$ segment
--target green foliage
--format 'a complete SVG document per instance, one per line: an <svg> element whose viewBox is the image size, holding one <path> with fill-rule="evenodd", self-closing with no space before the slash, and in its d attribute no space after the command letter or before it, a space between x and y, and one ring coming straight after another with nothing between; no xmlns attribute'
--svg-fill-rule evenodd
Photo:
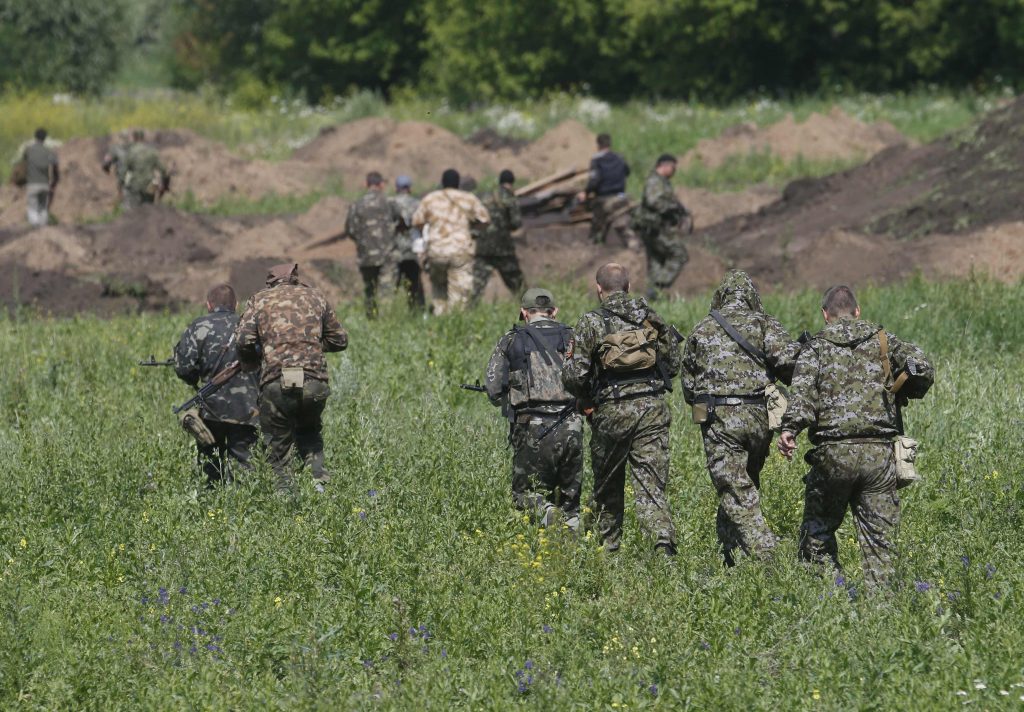
<svg viewBox="0 0 1024 712"><path fill-rule="evenodd" d="M330 358L333 393L326 415L327 461L336 476L325 496L305 482L297 500L276 497L265 462L237 486L204 491L194 467L193 451L168 409L189 394L170 372L133 368L143 354L166 354L189 317L158 315L50 320L22 316L0 322L0 474L5 484L0 509L0 707L46 709L193 709L199 700L209 709L624 709L900 709L949 709L967 702L980 709L1010 708L1024 692L1024 634L1019 623L1024 569L1015 541L1024 524L1021 438L1024 287L970 280L863 289L859 295L866 315L925 348L939 367L934 392L907 410L907 428L920 440L923 483L903 492L899 592L865 599L850 519L839 532L846 582L809 572L795 562L804 466L772 454L762 480L766 517L784 539L776 562L723 571L714 548L714 499L695 428L673 395L671 499L682 552L671 564L650 555L629 506L624 549L613 557L600 552L594 541L529 526L510 505L505 423L485 399L456 387L479 374L494 343L515 317L515 304L484 305L465 314L423 321L388 303L379 322L365 322L360 304L341 305L352 347ZM767 295L766 304L793 330L818 327L817 294ZM706 298L660 304L666 316L684 330L706 312ZM581 287L557 288L567 321L594 303Z"/></svg>
<svg viewBox="0 0 1024 712"><path fill-rule="evenodd" d="M115 73L128 38L124 0L0 0L0 86L11 85L26 88L44 87L91 93L99 92Z"/></svg>

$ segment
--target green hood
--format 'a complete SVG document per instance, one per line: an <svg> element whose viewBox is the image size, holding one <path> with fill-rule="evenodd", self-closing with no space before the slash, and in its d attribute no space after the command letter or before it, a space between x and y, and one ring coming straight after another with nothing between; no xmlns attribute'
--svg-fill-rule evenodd
<svg viewBox="0 0 1024 712"><path fill-rule="evenodd" d="M759 295L748 274L741 270L730 270L726 275L713 296L710 309L719 310L725 307L736 306L758 312L764 312Z"/></svg>
<svg viewBox="0 0 1024 712"><path fill-rule="evenodd" d="M825 340L842 347L853 348L873 337L880 331L882 327L863 320L841 320L824 327L815 337Z"/></svg>

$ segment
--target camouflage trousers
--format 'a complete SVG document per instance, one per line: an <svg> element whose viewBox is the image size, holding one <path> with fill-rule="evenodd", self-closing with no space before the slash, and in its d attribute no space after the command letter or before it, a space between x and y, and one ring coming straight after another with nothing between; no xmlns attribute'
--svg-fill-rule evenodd
<svg viewBox="0 0 1024 712"><path fill-rule="evenodd" d="M398 260L394 268L396 287L406 289L408 301L410 308L421 309L425 306L425 297L421 274L421 266L416 258Z"/></svg>
<svg viewBox="0 0 1024 712"><path fill-rule="evenodd" d="M330 476L324 465L322 429L322 416L330 391L327 382L307 378L301 389L282 389L280 378L262 386L259 398L260 422L268 453L268 458L278 477L278 486L282 489L290 488L292 483L290 464L295 451L312 473L313 479L323 482L330 482Z"/></svg>
<svg viewBox="0 0 1024 712"><path fill-rule="evenodd" d="M772 433L768 428L767 411L763 405L745 404L736 406L716 406L712 420L702 426L703 440L709 474L718 496L716 530L726 565L734 566L737 549L746 555L762 559L769 556L779 540L766 523L760 507L760 474L771 445Z"/></svg>
<svg viewBox="0 0 1024 712"><path fill-rule="evenodd" d="M506 255L475 255L473 269L473 292L471 301L474 303L478 302L484 291L494 269L498 272L505 285L516 298L520 297L524 282L524 277L518 260L514 252Z"/></svg>
<svg viewBox="0 0 1024 712"><path fill-rule="evenodd" d="M473 287L473 256L469 255L450 257L430 257L427 266L431 287L431 298L434 315L440 315L464 306L470 299Z"/></svg>
<svg viewBox="0 0 1024 712"><path fill-rule="evenodd" d="M670 463L669 430L671 414L665 399L660 396L642 396L601 403L592 414L591 454L594 477L593 509L597 512L599 531L606 548L612 552L620 547L624 513L627 463L631 472L637 517L645 534L655 541L655 546L675 552L675 533L666 492Z"/></svg>
<svg viewBox="0 0 1024 712"><path fill-rule="evenodd" d="M155 201L155 196L151 193L136 191L131 191L125 188L122 193L122 199L121 204L122 210L126 212L144 204L153 204Z"/></svg>
<svg viewBox="0 0 1024 712"><path fill-rule="evenodd" d="M894 568L894 537L900 521L900 503L896 490L896 470L892 443L844 441L820 445L807 454L806 459L811 468L805 479L805 504L800 536L800 555L802 560L820 563L830 562L839 569L838 547L835 535L843 520L848 506L852 512L862 556L865 579L868 588L876 589L889 584Z"/></svg>
<svg viewBox="0 0 1024 712"><path fill-rule="evenodd" d="M639 245L640 241L630 227L630 216L628 212L621 212L615 217L611 219L612 215L629 205L629 198L623 194L596 197L591 200L592 221L591 219L590 238L596 244L602 244L606 242L607 236L613 232L617 235L623 246L634 248Z"/></svg>
<svg viewBox="0 0 1024 712"><path fill-rule="evenodd" d="M359 266L359 270L363 280L364 286L364 305L367 317L370 319L376 318L378 314L378 301L377 296L380 289L381 277L383 266Z"/></svg>
<svg viewBox="0 0 1024 712"><path fill-rule="evenodd" d="M647 280L649 285L659 289L666 289L671 287L689 259L689 255L684 243L684 234L682 230L677 228L664 228L658 231L645 232L641 236L647 254Z"/></svg>
<svg viewBox="0 0 1024 712"><path fill-rule="evenodd" d="M511 443L513 451L511 496L516 507L529 513L537 519L549 523L547 515L552 507L560 508L565 522L574 529L578 527L583 456L583 430L581 416L573 414L547 433L541 441L537 439L556 423L560 414L520 415L512 426Z"/></svg>
<svg viewBox="0 0 1024 712"><path fill-rule="evenodd" d="M203 471L207 478L207 483L211 485L219 481L229 481L233 479L231 460L236 462L241 470L250 470L252 466L251 461L252 449L259 439L256 426L216 421L204 418L203 421L213 436L216 443L208 447L199 447L199 456Z"/></svg>

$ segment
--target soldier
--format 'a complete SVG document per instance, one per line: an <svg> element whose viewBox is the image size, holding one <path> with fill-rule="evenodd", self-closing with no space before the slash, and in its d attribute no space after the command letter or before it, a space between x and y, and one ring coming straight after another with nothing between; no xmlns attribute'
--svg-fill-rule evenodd
<svg viewBox="0 0 1024 712"><path fill-rule="evenodd" d="M669 154L663 154L646 180L642 200L636 211L631 225L643 242L647 256L648 299L656 298L659 289L663 290L671 287L689 258L684 242L684 235L692 233L693 223L691 215L675 194L671 182L677 166L676 158Z"/></svg>
<svg viewBox="0 0 1024 712"><path fill-rule="evenodd" d="M292 483L289 467L293 447L311 470L319 492L331 478L324 465L321 417L330 393L325 352L343 351L347 346L348 337L327 301L319 291L298 281L298 264L288 263L271 267L267 280L267 288L254 295L249 302L238 326L239 353L243 367L250 369L261 368L259 401L260 423L268 450L269 461L278 475L278 491L291 491Z"/></svg>
<svg viewBox="0 0 1024 712"><path fill-rule="evenodd" d="M464 305L471 295L473 286L473 259L475 247L472 232L473 223L485 224L490 221L489 214L479 199L471 193L459 190L460 178L458 171L449 168L442 174L442 189L431 192L423 198L412 219L412 228L427 228L425 258L431 284L433 313L439 315Z"/></svg>
<svg viewBox="0 0 1024 712"><path fill-rule="evenodd" d="M35 140L23 150L21 159L25 166L25 180L27 207L27 219L30 226L39 227L49 225L49 207L52 201L56 186L60 179L58 159L55 152L46 146L47 132L44 128L38 128L34 135Z"/></svg>
<svg viewBox="0 0 1024 712"><path fill-rule="evenodd" d="M215 441L214 445L199 448L200 459L209 484L230 478L227 456L245 470L251 469L251 450L257 439L257 382L255 372L239 372L230 381L204 400L199 414ZM207 314L196 318L183 333L174 349L174 366L177 377L194 388L209 380L228 365L239 359L235 333L239 320L236 310L236 295L230 284L218 284L209 289L206 299Z"/></svg>
<svg viewBox="0 0 1024 712"><path fill-rule="evenodd" d="M515 295L522 290L524 280L521 268L516 255L511 233L521 227L522 221L518 200L512 190L515 180L512 170L504 169L499 176L499 187L483 200L491 219L490 224L478 233L476 244L476 253L473 269L474 284L472 301L477 302L481 297L493 270L497 270L507 288Z"/></svg>
<svg viewBox="0 0 1024 712"><path fill-rule="evenodd" d="M364 283L365 306L368 319L376 318L378 312L377 295L382 269L387 265L393 264L396 247L396 231L402 220L397 206L387 198L384 192L384 180L380 173L373 171L366 176L367 192L349 207L345 225L345 234L356 242L358 266Z"/></svg>
<svg viewBox="0 0 1024 712"><path fill-rule="evenodd" d="M421 309L425 306L425 298L417 249L422 249L422 237L420 229L408 227L412 224L412 217L420 202L411 194L412 182L411 178L405 175L399 175L395 182L396 193L391 200L396 206L403 222L396 236L396 281L407 289L410 307Z"/></svg>
<svg viewBox="0 0 1024 712"><path fill-rule="evenodd" d="M125 155L125 166L122 191L122 209L130 210L143 204L151 204L159 201L167 187L169 175L161 161L156 148L146 142L143 130L135 129L132 133L132 142Z"/></svg>
<svg viewBox="0 0 1024 712"><path fill-rule="evenodd" d="M556 513L560 511L565 522L573 531L578 529L583 436L582 425L573 396L565 390L561 380L561 370L572 335L571 329L555 320L558 310L553 295L545 289L532 288L523 295L519 317L526 324L509 330L497 344L489 362L485 377L487 393L493 405L502 407L511 423L510 440L513 450L512 497L516 507L529 512L546 526L553 523Z"/></svg>
<svg viewBox="0 0 1024 712"><path fill-rule="evenodd" d="M726 565L733 567L737 550L757 558L766 558L777 544L778 538L767 525L761 512L759 495L760 473L771 445L771 433L764 389L777 378L788 384L801 344L792 341L777 319L763 311L758 293L746 272L734 270L728 273L712 298L710 315L700 321L686 340L682 365L683 398L695 409L694 421L700 421L708 470L718 496L717 533Z"/></svg>
<svg viewBox="0 0 1024 712"><path fill-rule="evenodd" d="M787 458L793 458L797 435L807 427L813 449L804 457L811 468L805 479L805 508L800 533L800 559L839 567L836 533L849 507L852 512L862 555L866 586L874 590L889 584L894 567L894 537L900 518L893 439L900 433L898 396L893 393L910 372L926 391L934 379L934 371L920 348L859 317L862 313L851 288L837 285L826 292L821 305L826 326L803 348L795 366L789 405L784 415L778 447Z"/></svg>
<svg viewBox="0 0 1024 712"><path fill-rule="evenodd" d="M629 200L625 193L626 181L631 169L621 156L611 150L612 141L610 135L603 133L597 136L598 152L591 158L588 182L584 190L578 194L577 198L581 203L589 200L592 212L590 236L593 243L603 243L609 228L609 220L624 245L634 247L638 241L629 226L629 218L625 210L629 205Z"/></svg>
<svg viewBox="0 0 1024 712"><path fill-rule="evenodd" d="M127 157L131 144L131 132L122 131L112 138L107 151L104 155L101 166L103 171L109 174L113 169L117 184L117 205L123 200L123 191L125 176L127 169Z"/></svg>
<svg viewBox="0 0 1024 712"><path fill-rule="evenodd" d="M608 263L597 271L597 292L602 308L587 313L580 319L562 371L562 380L568 391L576 396L582 411L590 416L592 429L591 450L594 479L593 501L601 537L608 551L619 549L623 519L626 464L632 469L637 516L658 551L672 556L676 550L675 532L666 495L670 458L669 429L671 414L665 395L679 369L680 353L675 331L640 297L630 296L628 271L617 263Z"/></svg>

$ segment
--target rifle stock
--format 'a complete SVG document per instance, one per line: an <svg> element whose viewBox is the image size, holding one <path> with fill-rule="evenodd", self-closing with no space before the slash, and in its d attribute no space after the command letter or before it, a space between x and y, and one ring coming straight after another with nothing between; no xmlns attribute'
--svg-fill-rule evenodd
<svg viewBox="0 0 1024 712"><path fill-rule="evenodd" d="M214 394L237 374L241 369L241 365L239 361L234 361L216 374L191 398L182 404L174 408L173 412L177 414L183 411L203 404L206 398Z"/></svg>

